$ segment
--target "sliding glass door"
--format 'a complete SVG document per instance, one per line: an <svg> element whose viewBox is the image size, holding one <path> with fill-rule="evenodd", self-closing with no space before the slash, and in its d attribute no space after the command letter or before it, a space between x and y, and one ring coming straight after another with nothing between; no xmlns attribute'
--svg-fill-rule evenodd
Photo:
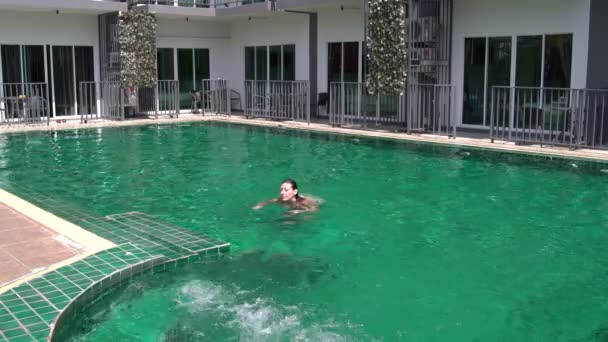
<svg viewBox="0 0 608 342"><path fill-rule="evenodd" d="M463 124L486 126L489 125L491 90L493 86L509 86L513 84L518 87L549 88L569 88L571 80L572 58L572 34L561 34L557 35L538 35L507 37L478 37L465 39L465 49L463 115ZM516 44L516 56L512 55L512 43ZM536 102L541 101L538 93L533 100ZM511 83L511 75L516 77ZM542 106L537 103L534 106Z"/></svg>
<svg viewBox="0 0 608 342"><path fill-rule="evenodd" d="M68 46L52 46L52 64L54 77L53 82L55 109L55 115L58 116L75 115L75 86L73 60L72 47Z"/></svg>
<svg viewBox="0 0 608 342"><path fill-rule="evenodd" d="M209 49L194 49L194 63L195 69L194 67L195 79L195 88L199 89L200 84L201 80L210 78L210 53Z"/></svg>
<svg viewBox="0 0 608 342"><path fill-rule="evenodd" d="M463 124L483 124L483 115L485 99L485 64L486 38L467 38L465 42L465 56L464 79L464 84L463 91L464 95L463 104Z"/></svg>
<svg viewBox="0 0 608 342"><path fill-rule="evenodd" d="M21 69L20 46L18 45L2 45L1 50L2 65L3 83L21 83Z"/></svg>
<svg viewBox="0 0 608 342"><path fill-rule="evenodd" d="M93 48L89 46L77 46L74 48L75 62L76 96L77 94L76 102L78 103L80 100L80 91L81 93L80 84L82 82L90 82L94 81ZM81 108L88 113L92 113L94 109L95 104L89 101L88 108Z"/></svg>
<svg viewBox="0 0 608 342"><path fill-rule="evenodd" d="M191 91L195 90L193 75L194 71L193 60L193 54L192 49L177 49L178 73L178 78L180 90L180 109L186 109L190 107L191 103Z"/></svg>
<svg viewBox="0 0 608 342"><path fill-rule="evenodd" d="M31 83L44 83L46 80L45 71L44 46L40 45L29 45L27 46L23 46L23 59L23 78L24 82Z"/></svg>
<svg viewBox="0 0 608 342"><path fill-rule="evenodd" d="M490 90L492 86L507 86L510 84L511 62L511 37L492 37L488 38L467 38L465 41L465 53L463 113L463 123L474 125L489 125L489 104Z"/></svg>
<svg viewBox="0 0 608 342"><path fill-rule="evenodd" d="M355 41L356 42L332 42L328 43L328 91L329 89L329 85L333 82L358 82L359 78L359 42Z"/></svg>
<svg viewBox="0 0 608 342"><path fill-rule="evenodd" d="M177 77L180 87L180 109L190 109L192 102L191 92L199 88L201 80L210 78L209 49L194 49L188 48L186 49L177 49Z"/></svg>
<svg viewBox="0 0 608 342"><path fill-rule="evenodd" d="M572 56L572 46L573 42L571 34L565 34L561 35L547 35L545 38L545 51L543 79L545 87L570 88L571 84Z"/></svg>
<svg viewBox="0 0 608 342"><path fill-rule="evenodd" d="M175 80L174 66L174 62L173 49L169 48L157 48L157 72L158 80Z"/></svg>
<svg viewBox="0 0 608 342"><path fill-rule="evenodd" d="M2 45L0 49L2 81L5 85L2 90L2 96L17 96L21 95L42 97L49 108L52 115L57 116L78 115L79 86L80 82L89 81L94 81L94 54L92 46L10 45ZM47 83L46 87L42 85L22 86L21 83ZM7 86L12 83L18 85Z"/></svg>
<svg viewBox="0 0 608 342"><path fill-rule="evenodd" d="M287 81L295 81L296 75L295 71L296 59L295 44L282 45L282 80Z"/></svg>
<svg viewBox="0 0 608 342"><path fill-rule="evenodd" d="M521 87L540 87L541 85L542 48L542 36L519 36L517 39L516 75L516 80L515 85Z"/></svg>

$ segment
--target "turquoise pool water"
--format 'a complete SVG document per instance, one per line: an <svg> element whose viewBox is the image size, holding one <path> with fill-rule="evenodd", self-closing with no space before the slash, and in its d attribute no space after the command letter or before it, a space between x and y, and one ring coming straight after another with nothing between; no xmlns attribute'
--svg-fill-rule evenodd
<svg viewBox="0 0 608 342"><path fill-rule="evenodd" d="M0 176L4 187L17 193L28 186L88 213L102 215L137 210L232 243L232 257L210 265L191 265L171 273L136 278L87 311L67 334L74 341L323 340L495 341L602 341L608 338L608 176L608 165L429 145L218 124L184 124L10 135L0 136ZM296 178L302 191L325 199L319 213L289 217L279 205L256 211L249 209L257 202L276 196L281 179Z"/></svg>

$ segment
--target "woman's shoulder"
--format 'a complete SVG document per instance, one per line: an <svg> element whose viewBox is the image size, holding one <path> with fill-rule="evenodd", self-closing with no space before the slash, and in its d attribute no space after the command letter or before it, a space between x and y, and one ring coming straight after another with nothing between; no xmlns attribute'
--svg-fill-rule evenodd
<svg viewBox="0 0 608 342"><path fill-rule="evenodd" d="M305 201L308 203L319 205L325 202L324 201L324 200L318 197L308 194L302 194L304 195L300 196L301 201Z"/></svg>

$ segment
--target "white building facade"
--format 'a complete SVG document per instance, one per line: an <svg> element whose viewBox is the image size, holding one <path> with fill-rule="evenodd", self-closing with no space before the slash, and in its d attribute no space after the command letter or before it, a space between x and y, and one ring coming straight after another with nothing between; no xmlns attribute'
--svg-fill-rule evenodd
<svg viewBox="0 0 608 342"><path fill-rule="evenodd" d="M146 6L158 19L157 42L159 79L178 80L180 87L180 105L183 110L190 109L190 91L197 88L201 79L227 79L234 91L244 96L245 80L306 80L310 82L311 106L315 108L320 94L328 94L330 82L364 82L365 0L318 0L224 1L220 3L197 0L142 0L130 2L104 0L0 0L0 83L47 82L53 117L78 115L79 81L101 81L100 56L100 26L98 18L101 14L127 11L129 5ZM488 126L489 89L494 85L511 86L578 88L608 88L608 73L602 65L608 56L608 50L603 42L608 4L601 0L410 0L414 2L446 3L449 10L449 42L448 79L441 82L454 85L457 100L454 109L456 124L462 127L483 128ZM433 46L420 47L432 52Z"/></svg>

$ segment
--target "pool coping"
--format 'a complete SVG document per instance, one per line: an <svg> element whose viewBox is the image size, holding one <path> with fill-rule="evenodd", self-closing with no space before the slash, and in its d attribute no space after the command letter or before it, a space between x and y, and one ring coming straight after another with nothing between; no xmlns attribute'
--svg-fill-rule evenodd
<svg viewBox="0 0 608 342"><path fill-rule="evenodd" d="M162 117L157 119L131 119L123 121L116 121L98 120L82 123L78 120L61 123L52 122L48 125L24 126L6 126L0 127L0 136L13 133L44 131L54 131L118 127L205 122L219 122L257 126L283 128L307 131L366 137L375 138L386 138L394 140L436 144L451 146L473 148L503 152L521 153L549 157L608 162L608 150L590 149L583 148L572 150L566 147L531 145L521 145L500 140L492 141L488 138L478 138L458 136L454 138L438 135L414 133L398 133L381 130L367 130L338 127L333 127L329 124L317 123L309 123L294 121L273 121L259 118L251 119L240 116L230 116L207 113L206 115L182 114L177 118Z"/></svg>
<svg viewBox="0 0 608 342"><path fill-rule="evenodd" d="M51 228L56 228L66 236L84 244L90 248L86 253L67 259L40 272L11 283L0 290L0 341L54 341L56 332L76 313L106 290L123 282L138 274L148 272L161 272L187 264L200 262L207 259L217 259L230 252L230 244L204 235L192 232L142 213L132 212L97 217L85 215L79 227L0 188L0 199L26 216ZM93 233L103 231L106 236L117 237L119 241L111 241Z"/></svg>
<svg viewBox="0 0 608 342"><path fill-rule="evenodd" d="M50 266L16 279L0 287L0 295L10 289L30 280L94 254L99 252L116 246L115 244L92 233L20 198L7 191L0 189L0 202L24 216L32 220L79 245L84 249L83 253L67 258Z"/></svg>

